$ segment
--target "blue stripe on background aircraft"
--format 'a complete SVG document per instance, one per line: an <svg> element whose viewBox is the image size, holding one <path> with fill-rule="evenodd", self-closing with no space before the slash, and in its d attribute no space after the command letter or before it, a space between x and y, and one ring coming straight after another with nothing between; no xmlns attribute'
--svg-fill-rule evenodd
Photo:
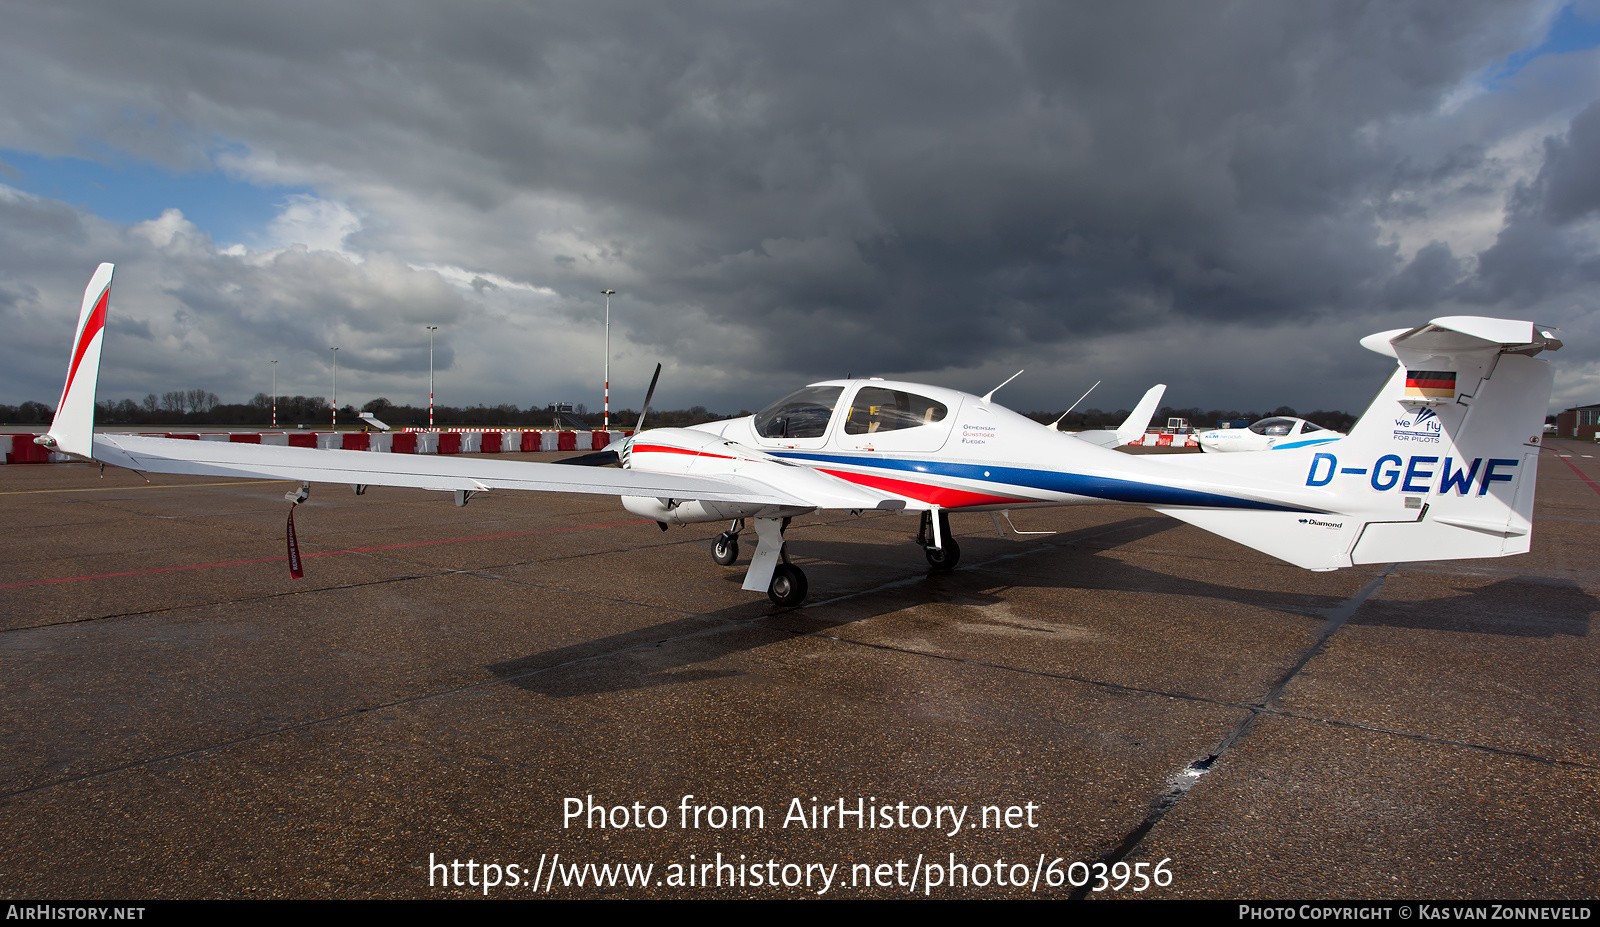
<svg viewBox="0 0 1600 927"><path fill-rule="evenodd" d="M690 427L644 430L611 445L621 469L463 457L414 456L93 433L94 397L113 267L103 263L86 289L63 395L49 433L35 440L53 449L135 471L291 480L336 484L400 486L455 492L458 504L482 490L529 490L620 495L627 510L667 525L730 522L713 544L717 563L734 563L741 531L753 528L757 543L742 585L782 606L800 605L808 591L804 574L786 555L783 531L792 517L818 511L919 513L919 543L934 570L951 570L960 556L947 514L1109 502L1140 504L1312 571L1358 564L1504 556L1529 550L1537 456L1553 380L1550 366L1533 355L1562 346L1551 332L1530 322L1460 316L1369 336L1361 344L1397 361L1397 368L1349 436L1335 443L1262 454L1131 456L1110 449L1117 437L1065 435L979 396L921 384L858 378L812 383L751 416ZM1407 388L1407 370L1427 371L1429 384L1454 383L1420 397ZM1133 415L1123 429L1144 429Z"/></svg>

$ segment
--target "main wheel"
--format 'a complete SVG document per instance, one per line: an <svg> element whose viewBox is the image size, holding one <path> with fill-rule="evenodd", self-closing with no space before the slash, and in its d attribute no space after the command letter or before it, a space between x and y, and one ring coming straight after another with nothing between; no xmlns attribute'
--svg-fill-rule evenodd
<svg viewBox="0 0 1600 927"><path fill-rule="evenodd" d="M724 532L715 539L713 547L713 558L716 563L722 566L732 565L737 559L739 550L737 537Z"/></svg>
<svg viewBox="0 0 1600 927"><path fill-rule="evenodd" d="M776 605L787 607L798 606L805 598L808 590L807 581L803 572L797 567L788 563L780 563L776 568L768 591L769 599Z"/></svg>
<svg viewBox="0 0 1600 927"><path fill-rule="evenodd" d="M953 538L946 536L944 540L944 547L940 549L929 547L925 548L925 556L931 567L940 572L951 572L960 560L960 547Z"/></svg>

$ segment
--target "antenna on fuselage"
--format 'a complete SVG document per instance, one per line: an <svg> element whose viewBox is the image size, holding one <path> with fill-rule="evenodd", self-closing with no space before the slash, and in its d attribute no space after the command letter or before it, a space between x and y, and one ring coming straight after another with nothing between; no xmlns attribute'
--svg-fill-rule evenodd
<svg viewBox="0 0 1600 927"><path fill-rule="evenodd" d="M1025 369L1019 371L980 398L985 402L991 401L994 394L1025 371Z"/></svg>
<svg viewBox="0 0 1600 927"><path fill-rule="evenodd" d="M1097 381L1077 401L1056 420L1049 427L1054 430L1060 431L1059 425L1064 418L1068 414L1090 394L1103 381Z"/></svg>

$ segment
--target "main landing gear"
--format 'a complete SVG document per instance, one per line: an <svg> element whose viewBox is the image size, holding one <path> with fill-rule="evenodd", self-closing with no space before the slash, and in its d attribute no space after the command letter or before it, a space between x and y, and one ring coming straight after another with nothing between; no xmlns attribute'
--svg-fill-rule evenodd
<svg viewBox="0 0 1600 927"><path fill-rule="evenodd" d="M769 598L774 604L784 607L795 607L803 603L808 591L808 582L802 570L789 561L783 535L790 523L790 517L781 518L756 518L757 548L746 576L744 588L758 591L764 585ZM739 551L738 537L745 527L744 519L738 519L714 540L712 554L715 562L723 566L732 565L737 559Z"/></svg>
<svg viewBox="0 0 1600 927"><path fill-rule="evenodd" d="M755 517L753 526L757 536L756 549L745 577L743 588L752 592L764 589L772 603L782 607L795 607L803 602L808 592L808 584L804 572L789 560L783 536L791 518ZM960 560L960 546L951 534L947 511L937 510L923 513L916 541L920 545L931 568L936 572L951 572ZM716 564L730 566L737 560L739 552L738 537L746 528L745 519L738 519L714 539L712 554Z"/></svg>
<svg viewBox="0 0 1600 927"><path fill-rule="evenodd" d="M804 573L796 566L786 561L777 565L767 593L769 598L774 604L784 607L798 606L805 598L808 591L808 585Z"/></svg>
<svg viewBox="0 0 1600 927"><path fill-rule="evenodd" d="M924 548L925 557L935 572L950 572L954 570L960 558L960 548L950 531L948 515L945 511L938 510L936 515L932 512L923 512L916 542ZM933 520L937 517L937 525Z"/></svg>

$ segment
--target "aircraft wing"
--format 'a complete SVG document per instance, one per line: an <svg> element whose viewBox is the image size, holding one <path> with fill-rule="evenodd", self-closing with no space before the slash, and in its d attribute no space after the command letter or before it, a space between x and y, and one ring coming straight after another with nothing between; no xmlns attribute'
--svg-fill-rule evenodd
<svg viewBox="0 0 1600 927"><path fill-rule="evenodd" d="M812 508L819 503L750 478L736 475L703 476L605 468L573 467L549 463L497 460L476 456L410 455L174 439L138 435L98 434L93 437L93 458L105 463L145 472L407 487L445 491L527 490L655 497Z"/></svg>
<svg viewBox="0 0 1600 927"><path fill-rule="evenodd" d="M823 483L809 468L783 468L772 471L770 481L748 473L697 474L627 469L596 469L476 457L441 457L189 440L93 432L94 399L114 265L102 263L86 288L62 397L49 432L35 440L48 448L143 472L409 487L463 493L503 489L588 493L658 499L667 508L686 500L789 509L844 508L850 509L903 508L905 501L830 477Z"/></svg>

